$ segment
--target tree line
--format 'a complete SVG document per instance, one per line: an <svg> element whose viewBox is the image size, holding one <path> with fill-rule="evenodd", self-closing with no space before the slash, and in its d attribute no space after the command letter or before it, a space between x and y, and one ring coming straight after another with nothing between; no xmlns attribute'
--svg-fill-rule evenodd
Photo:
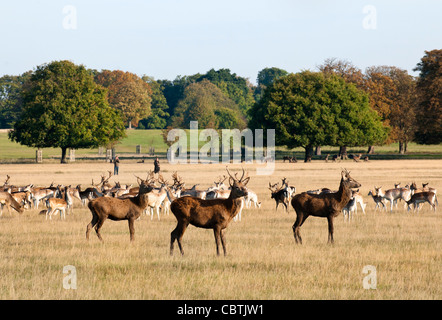
<svg viewBox="0 0 442 320"><path fill-rule="evenodd" d="M363 71L348 61L336 59L327 59L313 71L309 70L293 73L274 67L259 71L256 85L227 69L212 69L205 73L186 76L178 76L173 80L157 80L145 75L140 77L132 73L118 70L95 70L67 61L55 61L38 66L33 70L17 76L6 75L0 78L0 128L13 128L9 135L11 140L33 147L62 147L62 162L65 161L66 148L89 148L113 144L124 136L125 128L155 129L178 128L188 128L190 120L197 120L200 127L219 129L227 128L276 129L276 144L290 147L303 147L306 151L306 160L314 148L323 145L340 146L344 153L347 146L372 146L395 142L399 142L399 152L405 153L410 140L422 144L438 144L442 142L442 50L426 51L414 70L420 73L415 78L405 70L392 66L372 66Z"/></svg>

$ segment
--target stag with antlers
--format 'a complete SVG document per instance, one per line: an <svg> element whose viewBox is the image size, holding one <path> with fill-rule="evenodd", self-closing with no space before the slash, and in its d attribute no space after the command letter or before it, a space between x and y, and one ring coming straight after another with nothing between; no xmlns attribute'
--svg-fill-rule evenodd
<svg viewBox="0 0 442 320"><path fill-rule="evenodd" d="M341 180L339 190L336 192L321 194L311 194L304 192L293 197L291 203L297 214L297 218L292 228L293 228L294 237L296 242L302 244L302 239L300 235L300 228L307 218L311 216L323 217L327 218L329 231L328 242L333 243L333 220L349 202L352 195L352 188L358 188L362 185L359 183L350 176L350 172L345 169L343 169L341 173Z"/></svg>
<svg viewBox="0 0 442 320"><path fill-rule="evenodd" d="M230 222L235 216L240 208L239 198L247 195L247 191L246 186L251 177L244 177L245 173L244 168L241 178L238 179L236 175L232 176L226 167L229 178L229 182L231 189L230 196L226 199L215 199L205 200L195 197L190 196L174 199L171 204L171 209L177 220L177 226L171 233L170 250L170 254L173 255L174 243L176 239L181 253L184 254L181 241L185 231L189 224L193 225L200 228L213 229L216 242L216 247L217 255L219 255L219 246L220 240L223 248L224 255L226 255L225 237L223 232Z"/></svg>

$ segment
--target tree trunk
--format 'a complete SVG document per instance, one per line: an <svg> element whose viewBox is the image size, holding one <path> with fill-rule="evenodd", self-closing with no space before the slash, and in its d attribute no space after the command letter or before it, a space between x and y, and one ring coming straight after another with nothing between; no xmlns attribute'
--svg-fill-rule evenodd
<svg viewBox="0 0 442 320"><path fill-rule="evenodd" d="M343 160L347 159L347 146L341 146L339 151L339 155Z"/></svg>
<svg viewBox="0 0 442 320"><path fill-rule="evenodd" d="M128 127L128 129L132 129L132 125L131 120L129 120Z"/></svg>
<svg viewBox="0 0 442 320"><path fill-rule="evenodd" d="M316 156L320 156L321 154L321 146L316 146L315 150L315 154Z"/></svg>
<svg viewBox="0 0 442 320"><path fill-rule="evenodd" d="M399 152L400 154L404 154L405 152L404 148L404 144L400 141L399 142Z"/></svg>
<svg viewBox="0 0 442 320"><path fill-rule="evenodd" d="M305 158L304 162L311 162L311 161L313 154L313 146L311 145L305 147Z"/></svg>
<svg viewBox="0 0 442 320"><path fill-rule="evenodd" d="M367 153L370 154L374 154L374 146L369 146Z"/></svg>
<svg viewBox="0 0 442 320"><path fill-rule="evenodd" d="M67 149L66 147L62 147L62 152L61 161L62 165L63 163L67 163L66 157L66 153Z"/></svg>

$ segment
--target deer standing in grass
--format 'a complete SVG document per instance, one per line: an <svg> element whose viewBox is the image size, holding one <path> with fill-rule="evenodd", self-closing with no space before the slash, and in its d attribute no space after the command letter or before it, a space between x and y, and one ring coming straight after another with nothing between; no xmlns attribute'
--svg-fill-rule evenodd
<svg viewBox="0 0 442 320"><path fill-rule="evenodd" d="M328 235L328 243L334 243L333 234L333 221L334 217L338 216L341 211L348 203L352 195L352 188L358 188L362 185L359 183L350 176L350 172L344 169L341 173L341 178L339 190L337 192L318 195L313 194L309 194L305 192L294 196L291 203L296 212L297 216L296 220L292 228L293 228L294 237L296 242L302 244L302 239L300 235L300 228L305 221L310 216L324 217L327 218L329 234Z"/></svg>
<svg viewBox="0 0 442 320"><path fill-rule="evenodd" d="M100 233L100 229L107 218L115 221L128 220L130 235L130 240L133 241L135 232L134 225L134 221L139 218L141 214L148 204L145 194L152 191L153 187L142 182L139 187L138 196L131 198L121 199L109 197L102 197L94 199L87 204L92 214L92 221L88 224L86 232L86 239L89 239L89 235L91 228L95 227L96 234L101 241L103 241Z"/></svg>
<svg viewBox="0 0 442 320"><path fill-rule="evenodd" d="M226 168L229 175L229 182L231 189L230 196L226 199L214 199L206 200L195 197L189 196L174 199L171 204L171 209L177 220L177 226L171 233L170 250L170 254L173 255L174 243L176 239L181 253L184 254L181 241L184 233L189 224L193 225L200 228L213 229L215 238L217 255L219 255L219 246L220 240L223 248L224 255L226 255L225 237L223 231L228 225L230 221L234 218L240 208L239 198L247 195L247 191L246 186L249 181L250 177L243 178L245 173L243 168L243 173L240 179L234 178Z"/></svg>

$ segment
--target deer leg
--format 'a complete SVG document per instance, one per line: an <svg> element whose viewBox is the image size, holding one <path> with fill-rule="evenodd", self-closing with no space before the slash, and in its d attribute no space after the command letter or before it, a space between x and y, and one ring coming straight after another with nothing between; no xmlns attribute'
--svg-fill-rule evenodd
<svg viewBox="0 0 442 320"><path fill-rule="evenodd" d="M292 227L294 235L295 241L297 243L302 244L302 239L300 235L300 230L299 230L301 226L307 217L304 218L304 214L302 213L297 214L297 218L293 226Z"/></svg>
<svg viewBox="0 0 442 320"><path fill-rule="evenodd" d="M220 235L220 228L218 227L216 227L212 230L214 230L214 235L215 239L216 247L217 256L219 256L219 251Z"/></svg>
<svg viewBox="0 0 442 320"><path fill-rule="evenodd" d="M97 236L101 242L102 240L103 242L102 236L101 238L100 230L103 224L107 217L102 217L104 218L99 219L97 225L96 223L95 229Z"/></svg>
<svg viewBox="0 0 442 320"><path fill-rule="evenodd" d="M170 251L170 255L173 255L174 243L174 242L176 239L181 253L183 256L184 254L184 252L182 247L181 240L185 231L187 227L188 223L182 222L181 224L179 221L176 227L171 233Z"/></svg>
<svg viewBox="0 0 442 320"><path fill-rule="evenodd" d="M334 216L331 215L327 216L328 224L329 233L328 238L328 243L334 243L333 234L334 229L333 224L333 217Z"/></svg>
<svg viewBox="0 0 442 320"><path fill-rule="evenodd" d="M91 221L87 226L86 235L86 239L89 240L89 234L91 229L97 224L98 220L98 216L95 214L93 214L93 217Z"/></svg>
<svg viewBox="0 0 442 320"><path fill-rule="evenodd" d="M222 228L220 231L221 243L223 247L224 255L225 257L227 253L226 250L226 245L225 240L224 231Z"/></svg>
<svg viewBox="0 0 442 320"><path fill-rule="evenodd" d="M129 231L130 233L130 241L133 242L134 240L134 235L135 231L134 226L134 219L130 218L128 220Z"/></svg>

